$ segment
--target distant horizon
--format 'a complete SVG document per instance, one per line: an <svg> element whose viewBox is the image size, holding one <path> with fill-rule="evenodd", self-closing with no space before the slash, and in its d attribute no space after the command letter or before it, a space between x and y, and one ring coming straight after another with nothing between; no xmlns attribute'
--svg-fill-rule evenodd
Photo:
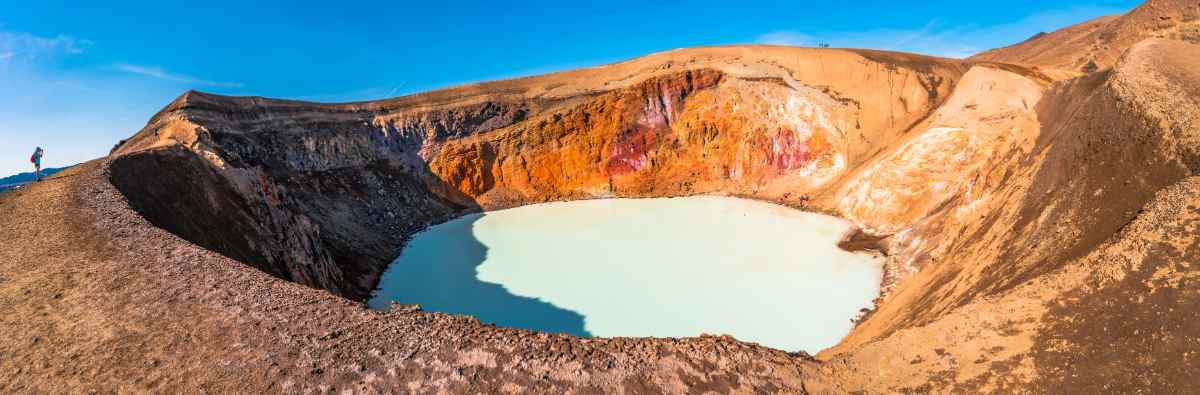
<svg viewBox="0 0 1200 395"><path fill-rule="evenodd" d="M34 180L34 172L31 171L12 174L0 174L0 187L18 184L28 183ZM79 164L74 164L66 166L54 168L42 168L43 177L47 177Z"/></svg>
<svg viewBox="0 0 1200 395"><path fill-rule="evenodd" d="M318 102L352 102L390 98L481 82L524 77L620 62L663 51L702 46L763 44L884 50L960 58L989 49L1015 44L1041 32L1048 32L1102 16L1123 13L1137 5L1138 1L1021 1L1002 4L963 4L946 0L914 4L810 4L770 1L750 7L714 2L679 4L617 2L571 5L539 1L497 9L481 2L451 5L373 3L368 14L360 6L220 3L188 4L136 3L120 9L52 0L47 2L10 5L0 17L0 137L0 176L32 171L27 157L38 144L46 148L45 166L54 168L103 157L114 144L142 128L150 117L173 99L190 90L223 95L267 97Z"/></svg>

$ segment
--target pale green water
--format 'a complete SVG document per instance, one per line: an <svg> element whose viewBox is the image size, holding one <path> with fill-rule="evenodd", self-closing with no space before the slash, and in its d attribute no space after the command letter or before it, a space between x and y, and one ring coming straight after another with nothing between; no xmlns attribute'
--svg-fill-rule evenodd
<svg viewBox="0 0 1200 395"><path fill-rule="evenodd" d="M836 241L851 226L843 220L750 200L720 197L693 197L665 199L614 199L541 204L468 216L436 226L417 235L384 275L379 289L369 303L373 308L385 308L389 301L421 305L425 310L474 315L482 321L500 325L587 336L670 337L723 334L789 351L817 351L835 344L851 329L851 319L877 295L882 270L874 258L837 249Z"/></svg>

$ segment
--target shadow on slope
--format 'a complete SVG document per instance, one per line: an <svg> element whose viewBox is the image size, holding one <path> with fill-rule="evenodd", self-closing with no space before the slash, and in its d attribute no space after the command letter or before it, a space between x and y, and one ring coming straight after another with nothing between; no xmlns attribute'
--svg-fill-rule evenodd
<svg viewBox="0 0 1200 395"><path fill-rule="evenodd" d="M474 236L475 223L486 214L475 213L430 228L417 235L405 248L400 259L391 265L382 277L378 288L368 303L373 309L386 309L392 301L407 304L419 304L424 310L473 316L483 322L518 328L588 337L592 336L584 327L584 317L579 313L561 308L542 300L511 294L503 285L481 281L478 277L478 267L486 260L488 248Z"/></svg>

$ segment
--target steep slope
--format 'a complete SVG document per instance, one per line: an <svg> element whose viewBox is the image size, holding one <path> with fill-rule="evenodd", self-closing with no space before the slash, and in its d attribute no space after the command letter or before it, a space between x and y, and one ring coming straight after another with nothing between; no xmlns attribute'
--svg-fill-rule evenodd
<svg viewBox="0 0 1200 395"><path fill-rule="evenodd" d="M1149 0L1124 15L1104 17L1046 34L1040 34L1016 45L985 51L970 58L976 60L1023 64L1053 69L1059 69L1085 73L1111 67L1126 49L1147 38L1164 38L1200 43L1200 4L1187 0Z"/></svg>
<svg viewBox="0 0 1200 395"><path fill-rule="evenodd" d="M1200 60L1200 47L1176 41L1150 40L1133 47L1112 70L1053 86L1038 106L1041 132L1032 147L1016 154L1011 176L991 194L1002 199L987 206L977 225L944 221L915 227L913 231L954 238L948 248L907 281L840 345L823 353L834 364L882 366L892 361L908 361L883 371L866 370L843 381L844 389L889 387L893 390L929 388L928 375L939 377L933 386L1011 391L1027 384L1053 392L1129 392L1139 389L1160 393L1181 392L1198 381L1184 372L1194 365L1199 333L1188 318L1196 313L1200 291L1191 262L1200 257L1199 212L1200 148L1200 72L1191 66ZM949 204L952 213L979 204Z"/></svg>
<svg viewBox="0 0 1200 395"><path fill-rule="evenodd" d="M868 336L881 327L901 327L923 322L974 299L996 293L1060 267L1069 260L1084 255L1131 220L1157 191L1195 172L1196 135L1190 98L1195 97L1193 72L1181 72L1195 56L1195 46L1175 42L1151 40L1133 48L1115 70L1057 84L1039 102L1035 119L1026 119L1023 126L1008 128L1009 151L997 153L994 165L973 161L983 166L961 182L953 201L922 196L919 202L943 202L940 215L924 216L915 226L895 234L893 251L917 250L909 253L893 254L920 260L899 267L919 273L894 294L893 303L887 303L845 343L853 344L856 336ZM943 165L945 145L936 140L930 143L937 148L905 158L915 163ZM889 163L882 167L893 171L910 167ZM893 195L882 195L879 200L905 202ZM893 178L929 179L903 174ZM919 203L902 203L901 207L921 207ZM1175 107L1169 110L1163 104L1173 102ZM1004 95L1014 101L1019 95ZM971 154L984 155L973 148Z"/></svg>

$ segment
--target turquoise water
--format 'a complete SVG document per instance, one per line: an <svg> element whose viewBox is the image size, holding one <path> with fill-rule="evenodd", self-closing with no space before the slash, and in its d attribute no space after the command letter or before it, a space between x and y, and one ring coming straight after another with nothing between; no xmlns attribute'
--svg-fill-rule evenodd
<svg viewBox="0 0 1200 395"><path fill-rule="evenodd" d="M620 337L681 337L719 333L789 351L817 351L836 344L852 327L851 319L877 296L882 268L873 257L839 250L835 243L851 226L843 220L752 200L722 197L692 197L661 199L617 199L548 203L466 216L419 232L385 273L370 307L383 310L391 301L421 305L425 310L470 315L498 325L585 336Z"/></svg>

